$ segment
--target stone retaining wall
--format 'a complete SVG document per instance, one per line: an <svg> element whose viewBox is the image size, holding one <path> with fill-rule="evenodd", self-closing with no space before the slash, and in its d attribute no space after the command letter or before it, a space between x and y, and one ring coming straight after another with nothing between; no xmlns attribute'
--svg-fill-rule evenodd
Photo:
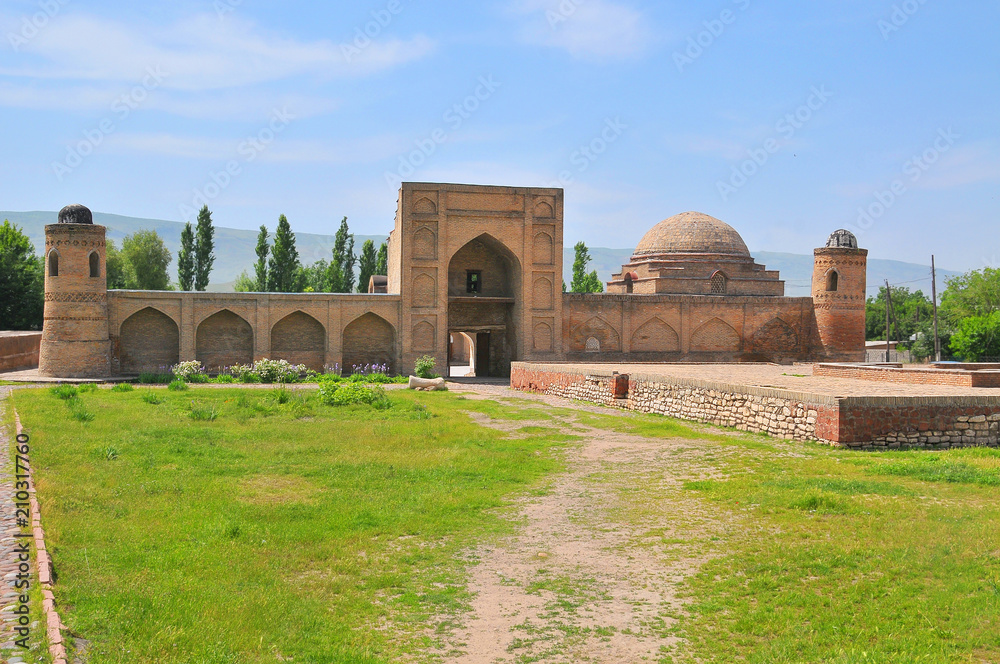
<svg viewBox="0 0 1000 664"><path fill-rule="evenodd" d="M790 439L821 442L835 446L867 450L890 449L946 449L956 447L996 447L1000 438L1000 397L838 397L650 374L629 375L627 397L615 398L613 373L607 370L568 365L513 363L510 387L524 391L537 392L639 412L654 413L681 419L713 424Z"/></svg>

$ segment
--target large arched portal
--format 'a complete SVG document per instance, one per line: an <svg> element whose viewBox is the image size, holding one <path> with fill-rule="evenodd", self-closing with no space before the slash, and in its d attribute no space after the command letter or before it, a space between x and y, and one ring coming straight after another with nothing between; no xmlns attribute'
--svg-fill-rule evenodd
<svg viewBox="0 0 1000 664"><path fill-rule="evenodd" d="M215 373L237 364L244 365L252 364L254 357L254 332L250 324L238 315L228 310L223 310L207 318L198 326L196 334L196 359L204 365L209 372Z"/></svg>
<svg viewBox="0 0 1000 664"><path fill-rule="evenodd" d="M473 341L475 356L472 361L477 377L509 375L511 362L518 358L517 331L520 327L522 316L518 300L522 291L520 262L508 248L487 233L470 241L453 255L449 265L448 282L449 305L448 320L449 334L464 333Z"/></svg>
<svg viewBox="0 0 1000 664"><path fill-rule="evenodd" d="M345 329L343 335L343 364L342 371L346 375L359 371L371 371L373 367L384 368L385 372L391 374L395 372L395 332L393 327L388 321L373 313L366 313L353 321Z"/></svg>
<svg viewBox="0 0 1000 664"><path fill-rule="evenodd" d="M272 359L282 359L296 365L301 364L314 371L322 372L324 368L326 349L326 332L324 326L313 317L300 311L291 314L282 319L271 329L271 351Z"/></svg>
<svg viewBox="0 0 1000 664"><path fill-rule="evenodd" d="M119 356L121 372L127 374L147 372L168 373L171 367L179 362L179 330L175 321L157 309L147 307L132 315L122 323L119 335Z"/></svg>

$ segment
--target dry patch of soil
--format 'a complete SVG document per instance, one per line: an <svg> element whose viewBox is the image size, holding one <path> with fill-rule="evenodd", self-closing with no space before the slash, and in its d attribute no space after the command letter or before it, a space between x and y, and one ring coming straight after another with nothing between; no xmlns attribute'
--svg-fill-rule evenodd
<svg viewBox="0 0 1000 664"><path fill-rule="evenodd" d="M725 530L727 524L680 490L684 481L713 475L713 458L723 453L717 444L677 439L656 440L584 426L564 409L550 419L535 421L494 420L480 413L471 414L477 423L515 435L527 426L558 427L581 438L580 443L567 451L568 472L558 476L545 494L522 499L516 504L519 528L513 537L469 551L471 612L457 616L440 616L428 634L438 646L427 656L432 660L458 664L541 662L585 662L616 663L658 661L682 645L669 629L684 610L678 591L683 579L697 570L709 555L710 541ZM508 396L496 387L472 388L469 398ZM565 409L568 402L541 397L536 400ZM605 409L580 408L605 413Z"/></svg>

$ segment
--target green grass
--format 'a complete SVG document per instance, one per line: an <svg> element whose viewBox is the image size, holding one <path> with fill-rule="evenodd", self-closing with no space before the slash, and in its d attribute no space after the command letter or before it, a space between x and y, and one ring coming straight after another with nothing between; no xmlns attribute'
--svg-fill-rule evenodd
<svg viewBox="0 0 1000 664"><path fill-rule="evenodd" d="M515 526L501 515L510 498L540 489L561 466L556 450L564 443L545 432L516 440L473 424L466 413L480 404L443 394L389 392L392 408L323 405L313 393L285 390L194 389L187 391L88 392L65 399L47 390L21 391L12 397L33 440L33 457L49 546L58 570L57 598L70 631L92 641L87 663L275 662L358 663L393 662L422 643L419 635L428 616L459 609L466 603L462 551ZM94 416L86 422L74 418L69 404Z"/></svg>
<svg viewBox="0 0 1000 664"><path fill-rule="evenodd" d="M729 537L716 538L710 549L716 556L685 584L691 612L672 632L689 640L687 652L669 661L824 662L983 662L1000 660L1000 496L995 489L1000 463L1000 451L979 449L945 452L858 454L809 445L796 445L796 456L785 455L786 443L769 440L770 453L741 443L718 467L723 478L685 483L685 494L699 496L734 524Z"/></svg>

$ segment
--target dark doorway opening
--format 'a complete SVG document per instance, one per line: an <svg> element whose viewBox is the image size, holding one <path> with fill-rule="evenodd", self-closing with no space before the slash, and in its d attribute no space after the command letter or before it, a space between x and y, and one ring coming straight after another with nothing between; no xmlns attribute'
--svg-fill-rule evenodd
<svg viewBox="0 0 1000 664"><path fill-rule="evenodd" d="M488 332L481 332L476 335L476 373L477 377L489 377L492 375L490 371L490 340L491 334Z"/></svg>

